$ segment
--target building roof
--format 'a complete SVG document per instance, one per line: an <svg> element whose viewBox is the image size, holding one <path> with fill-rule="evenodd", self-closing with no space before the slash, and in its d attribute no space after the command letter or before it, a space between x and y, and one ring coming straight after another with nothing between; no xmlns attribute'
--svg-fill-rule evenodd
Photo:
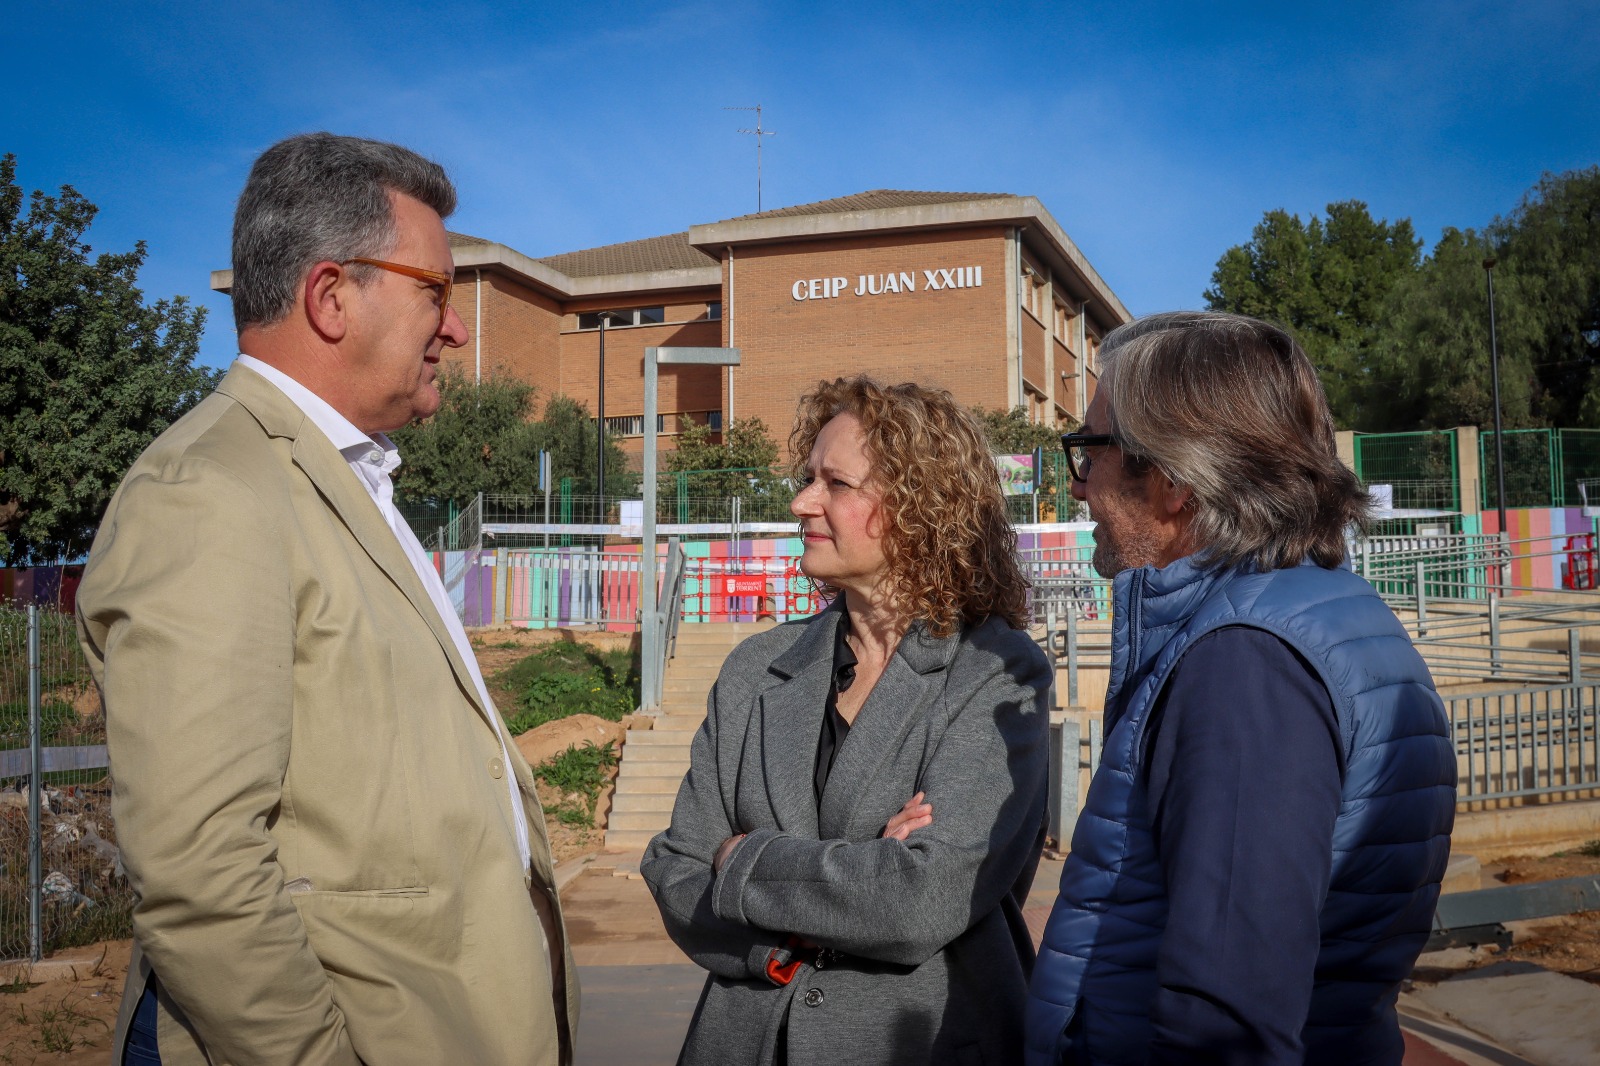
<svg viewBox="0 0 1600 1066"><path fill-rule="evenodd" d="M588 277L718 267L720 261L689 244L687 230L662 236L648 238L544 257L537 260L571 277Z"/></svg>
<svg viewBox="0 0 1600 1066"><path fill-rule="evenodd" d="M1012 194L916 191L880 189L810 203L739 216L723 221L734 221L807 215L819 215L986 200L1004 199Z"/></svg>
<svg viewBox="0 0 1600 1066"><path fill-rule="evenodd" d="M689 270L721 265L719 259L690 244L687 230L670 234L537 258L540 262L572 278L633 274L673 270ZM872 190L862 193L737 217L728 221L808 215L821 215L1004 198L1006 194L933 192L894 190ZM489 244L481 239L452 233L452 244Z"/></svg>
<svg viewBox="0 0 1600 1066"><path fill-rule="evenodd" d="M447 231L448 240L451 247L470 246L485 246L494 243L486 239L452 231Z"/></svg>

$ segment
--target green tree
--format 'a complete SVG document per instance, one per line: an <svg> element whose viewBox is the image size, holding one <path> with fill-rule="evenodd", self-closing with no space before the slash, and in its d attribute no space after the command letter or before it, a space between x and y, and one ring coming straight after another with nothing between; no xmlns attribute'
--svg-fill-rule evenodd
<svg viewBox="0 0 1600 1066"><path fill-rule="evenodd" d="M657 493L662 516L669 515L679 491L691 499L723 501L736 496L742 500L741 516L748 521L785 521L790 517L787 509L791 496L783 478L783 472L777 469L778 450L761 418L752 416L731 421L720 442L713 439L711 428L698 422L683 426L673 450L663 455L663 472Z"/></svg>
<svg viewBox="0 0 1600 1066"><path fill-rule="evenodd" d="M1369 412L1374 428L1392 430L1465 426L1492 427L1494 413L1485 278L1482 262L1493 250L1483 234L1447 228L1419 271L1396 286L1387 304L1384 329L1375 344L1371 364L1374 387ZM1507 430L1541 424L1536 409L1540 387L1532 365L1530 321L1515 285L1496 275L1502 418Z"/></svg>
<svg viewBox="0 0 1600 1066"><path fill-rule="evenodd" d="M1071 425L1051 426L1030 421L1024 407L1017 406L1007 410L992 410L974 406L972 410L983 424L992 454L1007 455L1031 453L1035 448L1043 448L1047 455L1060 449L1060 436L1075 427Z"/></svg>
<svg viewBox="0 0 1600 1066"><path fill-rule="evenodd" d="M675 449L663 455L663 468L669 474L690 473L690 495L716 497L749 494L753 482L768 490L780 480L773 469L778 459L778 447L772 440L762 418L752 416L733 420L720 442L713 439L713 432L706 424L690 423L680 431Z"/></svg>
<svg viewBox="0 0 1600 1066"><path fill-rule="evenodd" d="M536 389L528 384L497 372L475 384L458 365L443 364L438 381L442 405L429 420L390 433L404 459L396 477L396 493L407 500L465 501L480 492L503 494L532 494L537 487L541 430L533 420Z"/></svg>
<svg viewBox="0 0 1600 1066"><path fill-rule="evenodd" d="M1600 165L1561 174L1545 174L1510 214L1491 223L1487 232L1498 261L1495 274L1498 319L1509 319L1510 334L1501 327L1501 354L1525 355L1538 382L1532 399L1534 416L1542 423L1564 427L1600 427L1600 348L1591 347L1582 339L1582 331L1600 322Z"/></svg>
<svg viewBox="0 0 1600 1066"><path fill-rule="evenodd" d="M594 495L596 486L597 421L590 413L586 405L562 395L554 395L548 400L540 422L539 440L541 448L551 451L552 477L558 484L563 478L572 477L574 494L582 496ZM609 500L635 496L638 491L638 473L630 468L628 460L614 439L608 436L605 443L605 496Z"/></svg>
<svg viewBox="0 0 1600 1066"><path fill-rule="evenodd" d="M1209 307L1274 321L1292 330L1317 368L1336 420L1343 427L1375 429L1368 405L1383 394L1375 389L1374 347L1383 328L1385 307L1395 285L1418 272L1422 244L1405 218L1392 224L1372 218L1365 203L1355 200L1328 204L1326 221L1313 215L1308 222L1283 210L1269 211L1254 229L1250 243L1229 248L1219 260L1205 297Z"/></svg>
<svg viewBox="0 0 1600 1066"><path fill-rule="evenodd" d="M496 369L480 381L469 380L461 367L445 365L439 377L441 407L431 418L390 434L405 459L396 477L396 493L406 502L468 501L478 493L528 495L537 492L540 451L550 450L553 480L572 477L575 495L593 495L596 452L596 424L585 406L561 395L550 397L542 418L535 420L537 388ZM608 499L636 491L636 476L629 472L627 459L613 439L606 439L606 482Z"/></svg>
<svg viewBox="0 0 1600 1066"><path fill-rule="evenodd" d="M83 555L115 486L143 449L215 385L215 373L193 366L206 314L179 296L147 305L136 281L147 252L141 240L131 252L95 256L84 239L98 209L69 185L56 197L33 191L25 215L14 155L0 156L0 556L17 565Z"/></svg>

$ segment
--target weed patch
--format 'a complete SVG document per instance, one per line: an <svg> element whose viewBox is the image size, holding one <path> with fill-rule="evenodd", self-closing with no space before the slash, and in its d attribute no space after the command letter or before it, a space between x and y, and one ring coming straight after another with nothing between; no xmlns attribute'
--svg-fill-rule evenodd
<svg viewBox="0 0 1600 1066"><path fill-rule="evenodd" d="M564 798L549 812L563 824L571 826L593 827L595 805L614 768L618 765L620 757L611 741L597 747L591 740L580 747L572 747L535 768L535 774L541 781L562 793Z"/></svg>
<svg viewBox="0 0 1600 1066"><path fill-rule="evenodd" d="M579 713L590 714L611 721L619 721L637 707L639 687L636 659L628 651L602 651L576 642L557 642L542 647L498 675L497 683L517 694L514 712L507 716L508 729L515 735L549 722Z"/></svg>

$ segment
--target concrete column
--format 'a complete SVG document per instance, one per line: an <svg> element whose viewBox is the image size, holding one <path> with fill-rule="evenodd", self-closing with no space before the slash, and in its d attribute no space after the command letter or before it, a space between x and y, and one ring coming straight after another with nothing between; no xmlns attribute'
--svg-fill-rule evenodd
<svg viewBox="0 0 1600 1066"><path fill-rule="evenodd" d="M1341 430L1336 432L1336 451L1338 459L1353 471L1356 469L1354 439L1355 431Z"/></svg>
<svg viewBox="0 0 1600 1066"><path fill-rule="evenodd" d="M1481 479L1479 431L1474 425L1454 429L1457 462L1459 505L1462 515L1478 515L1481 510Z"/></svg>
<svg viewBox="0 0 1600 1066"><path fill-rule="evenodd" d="M1007 302L1006 333L1007 348L1005 362L1007 368L1006 397L1003 408L1008 409L1018 403L1021 390L1020 360L1022 317L1020 305L1021 289L1021 232L1019 228L1013 228L1008 236L1006 253L1007 257L1005 294Z"/></svg>
<svg viewBox="0 0 1600 1066"><path fill-rule="evenodd" d="M1044 348L1044 381L1040 383L1045 392L1045 401L1048 424L1055 425L1055 413L1056 395L1059 385L1055 368L1054 336L1055 302L1053 270L1046 268L1045 276L1044 305L1046 309L1047 324Z"/></svg>

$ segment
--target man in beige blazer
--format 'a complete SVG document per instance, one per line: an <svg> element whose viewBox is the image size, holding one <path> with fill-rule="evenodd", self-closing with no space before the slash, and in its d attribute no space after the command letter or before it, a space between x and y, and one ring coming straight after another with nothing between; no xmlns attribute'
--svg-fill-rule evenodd
<svg viewBox="0 0 1600 1066"><path fill-rule="evenodd" d="M172 1064L570 1064L578 1000L541 813L528 767L508 738L437 577L394 509L389 475L399 461L383 432L432 413L440 404L434 374L443 348L465 345L468 331L448 303L453 264L442 219L454 209L455 192L439 166L397 146L315 133L276 144L255 163L235 215L233 295L242 356L212 394L150 446L128 473L101 525L78 597L81 637L106 699L116 827L136 900L135 943L114 1061Z"/></svg>

